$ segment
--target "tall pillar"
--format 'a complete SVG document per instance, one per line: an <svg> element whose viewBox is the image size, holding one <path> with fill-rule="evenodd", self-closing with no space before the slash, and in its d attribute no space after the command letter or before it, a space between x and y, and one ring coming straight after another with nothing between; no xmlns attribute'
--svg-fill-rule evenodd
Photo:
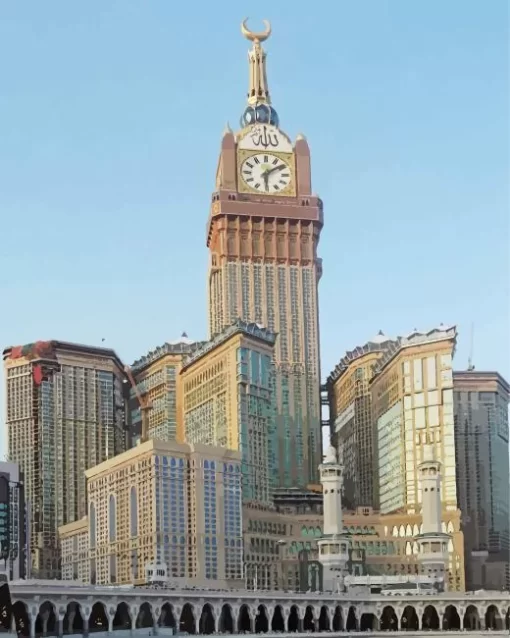
<svg viewBox="0 0 510 638"><path fill-rule="evenodd" d="M337 457L337 453L334 447L330 446L323 464L319 465L320 478L323 489L323 536L317 540L319 551L319 560L323 568L323 591L328 592L344 591L343 580L345 569L349 559L350 538L343 534L342 500L343 482L343 466Z"/></svg>

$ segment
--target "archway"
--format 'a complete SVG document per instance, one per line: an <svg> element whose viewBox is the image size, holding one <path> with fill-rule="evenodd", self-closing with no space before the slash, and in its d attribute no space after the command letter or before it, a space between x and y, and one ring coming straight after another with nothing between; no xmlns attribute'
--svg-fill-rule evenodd
<svg viewBox="0 0 510 638"><path fill-rule="evenodd" d="M12 601L8 585L5 583L0 585L0 632L2 629L6 632L11 632L13 628L12 625ZM4 478L2 482L4 485L4 489L8 489L8 481Z"/></svg>
<svg viewBox="0 0 510 638"><path fill-rule="evenodd" d="M510 632L510 607L507 611L506 616L506 630L507 628Z"/></svg>
<svg viewBox="0 0 510 638"><path fill-rule="evenodd" d="M15 619L16 625L16 629L18 636L22 636L28 638L30 634L30 624L27 607L24 602L18 601L12 605L12 613Z"/></svg>
<svg viewBox="0 0 510 638"><path fill-rule="evenodd" d="M398 619L394 609L392 606L386 606L383 610L381 615L380 624L380 631L398 631Z"/></svg>
<svg viewBox="0 0 510 638"><path fill-rule="evenodd" d="M277 605L274 609L273 616L271 622L271 632L285 632L285 623L281 606Z"/></svg>
<svg viewBox="0 0 510 638"><path fill-rule="evenodd" d="M463 623L463 628L466 630L477 630L481 627L479 615L477 608L473 605L469 605L466 610L464 614Z"/></svg>
<svg viewBox="0 0 510 638"><path fill-rule="evenodd" d="M238 621L238 630L241 634L241 632L246 632L251 633L252 629L252 625L249 608L246 604L245 604L240 607Z"/></svg>
<svg viewBox="0 0 510 638"><path fill-rule="evenodd" d="M154 622L151 605L147 602L144 602L140 607L136 620L135 626L137 629L148 628L153 628Z"/></svg>
<svg viewBox="0 0 510 638"><path fill-rule="evenodd" d="M291 608L288 620L288 629L287 627L288 632L299 632L300 621L298 608L294 604Z"/></svg>
<svg viewBox="0 0 510 638"><path fill-rule="evenodd" d="M357 622L355 611L355 609L352 605L349 609L347 616L345 629L349 632L352 631L358 631Z"/></svg>
<svg viewBox="0 0 510 638"><path fill-rule="evenodd" d="M485 622L486 630L503 630L503 624L501 616L498 609L495 605L490 605L487 609L485 615Z"/></svg>
<svg viewBox="0 0 510 638"><path fill-rule="evenodd" d="M210 604L208 602L203 606L199 622L199 633L202 634L209 635L215 633L215 619L213 610Z"/></svg>
<svg viewBox="0 0 510 638"><path fill-rule="evenodd" d="M222 607L219 620L219 625L218 630L222 633L234 633L234 624L231 607L228 604L224 604Z"/></svg>
<svg viewBox="0 0 510 638"><path fill-rule="evenodd" d="M377 631L378 623L376 615L372 613L362 613L360 620L360 632L371 631Z"/></svg>
<svg viewBox="0 0 510 638"><path fill-rule="evenodd" d="M162 607L160 616L158 620L158 626L163 627L169 627L176 628L176 621L172 605L169 603L165 603Z"/></svg>
<svg viewBox="0 0 510 638"><path fill-rule="evenodd" d="M35 634L53 635L57 635L57 623L55 611L53 604L49 601L44 601L41 605L36 619Z"/></svg>
<svg viewBox="0 0 510 638"><path fill-rule="evenodd" d="M454 605L448 605L445 610L443 617L443 630L460 630L461 626L461 621L457 609Z"/></svg>
<svg viewBox="0 0 510 638"><path fill-rule="evenodd" d="M105 607L103 603L98 601L93 606L89 618L89 633L107 631L109 627L108 620Z"/></svg>
<svg viewBox="0 0 510 638"><path fill-rule="evenodd" d="M422 618L422 629L427 630L439 630L440 625L439 616L437 611L433 605L427 605L424 610Z"/></svg>
<svg viewBox="0 0 510 638"><path fill-rule="evenodd" d="M314 611L311 606L307 606L306 609L303 621L303 630L306 632L315 632L315 626Z"/></svg>
<svg viewBox="0 0 510 638"><path fill-rule="evenodd" d="M320 612L318 623L319 627L318 627L320 632L326 631L330 631L331 626L329 614L329 610L327 606L322 606Z"/></svg>
<svg viewBox="0 0 510 638"><path fill-rule="evenodd" d="M255 633L267 633L269 628L269 623L267 615L267 611L264 605L258 605L257 612L255 618Z"/></svg>
<svg viewBox="0 0 510 638"><path fill-rule="evenodd" d="M181 614L179 621L179 632L186 632L189 634L196 634L196 624L193 607L190 603L186 603L183 608Z"/></svg>
<svg viewBox="0 0 510 638"><path fill-rule="evenodd" d="M67 604L66 611L63 621L63 634L79 634L83 633L83 619L81 607L79 603L73 601Z"/></svg>
<svg viewBox="0 0 510 638"><path fill-rule="evenodd" d="M404 608L401 619L401 630L414 631L419 631L419 620L415 608L409 605Z"/></svg>
<svg viewBox="0 0 510 638"><path fill-rule="evenodd" d="M114 631L119 630L131 630L131 615L129 607L125 602L120 602L117 606L115 615L113 619L112 627Z"/></svg>
<svg viewBox="0 0 510 638"><path fill-rule="evenodd" d="M332 621L332 627L333 631L343 631L344 627L342 611L342 609L340 606L336 606Z"/></svg>

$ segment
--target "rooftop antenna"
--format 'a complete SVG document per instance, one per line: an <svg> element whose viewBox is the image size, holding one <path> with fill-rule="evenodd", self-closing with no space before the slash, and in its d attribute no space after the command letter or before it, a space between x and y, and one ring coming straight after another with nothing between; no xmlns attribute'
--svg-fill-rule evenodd
<svg viewBox="0 0 510 638"><path fill-rule="evenodd" d="M473 364L473 347L474 337L474 322L471 323L470 338L470 345L468 361L468 371L472 371L476 368Z"/></svg>

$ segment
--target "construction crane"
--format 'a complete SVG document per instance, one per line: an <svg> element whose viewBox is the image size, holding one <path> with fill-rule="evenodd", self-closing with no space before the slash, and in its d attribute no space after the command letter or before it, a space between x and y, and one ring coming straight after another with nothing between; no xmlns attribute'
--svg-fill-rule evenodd
<svg viewBox="0 0 510 638"><path fill-rule="evenodd" d="M142 444L148 440L149 424L149 412L153 406L147 392L141 393L135 381L130 366L125 366L124 370L134 391L140 406L142 423L141 440Z"/></svg>

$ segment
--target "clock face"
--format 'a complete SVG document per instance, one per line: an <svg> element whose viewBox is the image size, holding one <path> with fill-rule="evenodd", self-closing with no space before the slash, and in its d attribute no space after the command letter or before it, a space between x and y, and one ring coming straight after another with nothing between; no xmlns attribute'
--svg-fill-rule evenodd
<svg viewBox="0 0 510 638"><path fill-rule="evenodd" d="M287 188L291 181L291 170L289 164L285 161L274 155L266 153L252 154L241 164L241 175L244 182L249 188L262 193L273 194L277 194Z"/></svg>

